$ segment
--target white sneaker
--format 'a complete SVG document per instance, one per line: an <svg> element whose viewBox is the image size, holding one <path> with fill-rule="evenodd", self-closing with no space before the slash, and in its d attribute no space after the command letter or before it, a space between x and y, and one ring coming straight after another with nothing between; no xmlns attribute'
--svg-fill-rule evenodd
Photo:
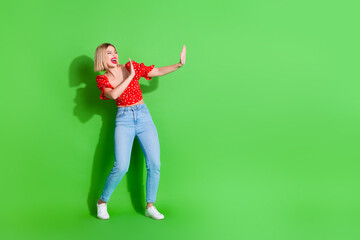
<svg viewBox="0 0 360 240"><path fill-rule="evenodd" d="M105 203L100 203L102 204L97 204L97 217L101 219L109 219L109 215L107 211L107 204Z"/></svg>
<svg viewBox="0 0 360 240"><path fill-rule="evenodd" d="M159 212L158 211L155 206L153 206L149 207L149 208L145 210L145 216L154 218L155 219L164 219L164 215Z"/></svg>

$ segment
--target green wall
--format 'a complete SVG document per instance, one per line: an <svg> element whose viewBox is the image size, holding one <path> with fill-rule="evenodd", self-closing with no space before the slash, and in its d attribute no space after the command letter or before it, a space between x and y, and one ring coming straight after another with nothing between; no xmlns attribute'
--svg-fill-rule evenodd
<svg viewBox="0 0 360 240"><path fill-rule="evenodd" d="M262 0L184 1L89 1L9 1L1 3L1 109L1 234L8 239L171 239L242 239L256 240L359 239L359 180L360 89L359 74L359 1ZM146 172L144 156L136 139L133 150L130 169L116 189L108 205L110 221L100 221L94 215L95 205L114 160L113 135L116 106L113 100L100 100L93 70L95 48L103 42L111 42L117 47L120 62L125 63L129 59L158 67L178 63L183 44L187 47L186 65L175 72L148 81L140 79L144 98L158 130L161 148L161 178L155 206L165 215L165 220L159 221L144 217Z"/></svg>

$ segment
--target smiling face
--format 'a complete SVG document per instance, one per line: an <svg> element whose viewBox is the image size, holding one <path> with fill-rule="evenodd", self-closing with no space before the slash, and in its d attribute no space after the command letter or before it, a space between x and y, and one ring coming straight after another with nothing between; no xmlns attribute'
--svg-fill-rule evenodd
<svg viewBox="0 0 360 240"><path fill-rule="evenodd" d="M116 49L112 46L108 46L106 50L106 63L109 68L112 68L117 66L118 64L118 55Z"/></svg>

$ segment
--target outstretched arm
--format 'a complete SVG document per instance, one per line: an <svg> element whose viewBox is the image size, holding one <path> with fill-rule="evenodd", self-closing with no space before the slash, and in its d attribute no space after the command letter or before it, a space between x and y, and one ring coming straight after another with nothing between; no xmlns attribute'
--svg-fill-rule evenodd
<svg viewBox="0 0 360 240"><path fill-rule="evenodd" d="M148 73L148 76L151 77L162 76L172 72L183 66L185 64L186 52L186 47L184 44L180 57L180 62L172 65L156 68L155 68Z"/></svg>

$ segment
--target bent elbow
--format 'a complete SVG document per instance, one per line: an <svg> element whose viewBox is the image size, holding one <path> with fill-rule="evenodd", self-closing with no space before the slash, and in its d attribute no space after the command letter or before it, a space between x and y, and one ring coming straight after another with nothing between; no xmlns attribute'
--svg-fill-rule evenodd
<svg viewBox="0 0 360 240"><path fill-rule="evenodd" d="M113 94L111 93L104 93L105 97L107 97L109 99L115 99Z"/></svg>
<svg viewBox="0 0 360 240"><path fill-rule="evenodd" d="M110 96L110 98L115 100L115 99L118 97L113 94L110 94L109 98Z"/></svg>
<svg viewBox="0 0 360 240"><path fill-rule="evenodd" d="M120 95L114 94L116 93L112 92L108 95L110 95L110 98L116 100L118 98L119 98L122 93L120 93Z"/></svg>

